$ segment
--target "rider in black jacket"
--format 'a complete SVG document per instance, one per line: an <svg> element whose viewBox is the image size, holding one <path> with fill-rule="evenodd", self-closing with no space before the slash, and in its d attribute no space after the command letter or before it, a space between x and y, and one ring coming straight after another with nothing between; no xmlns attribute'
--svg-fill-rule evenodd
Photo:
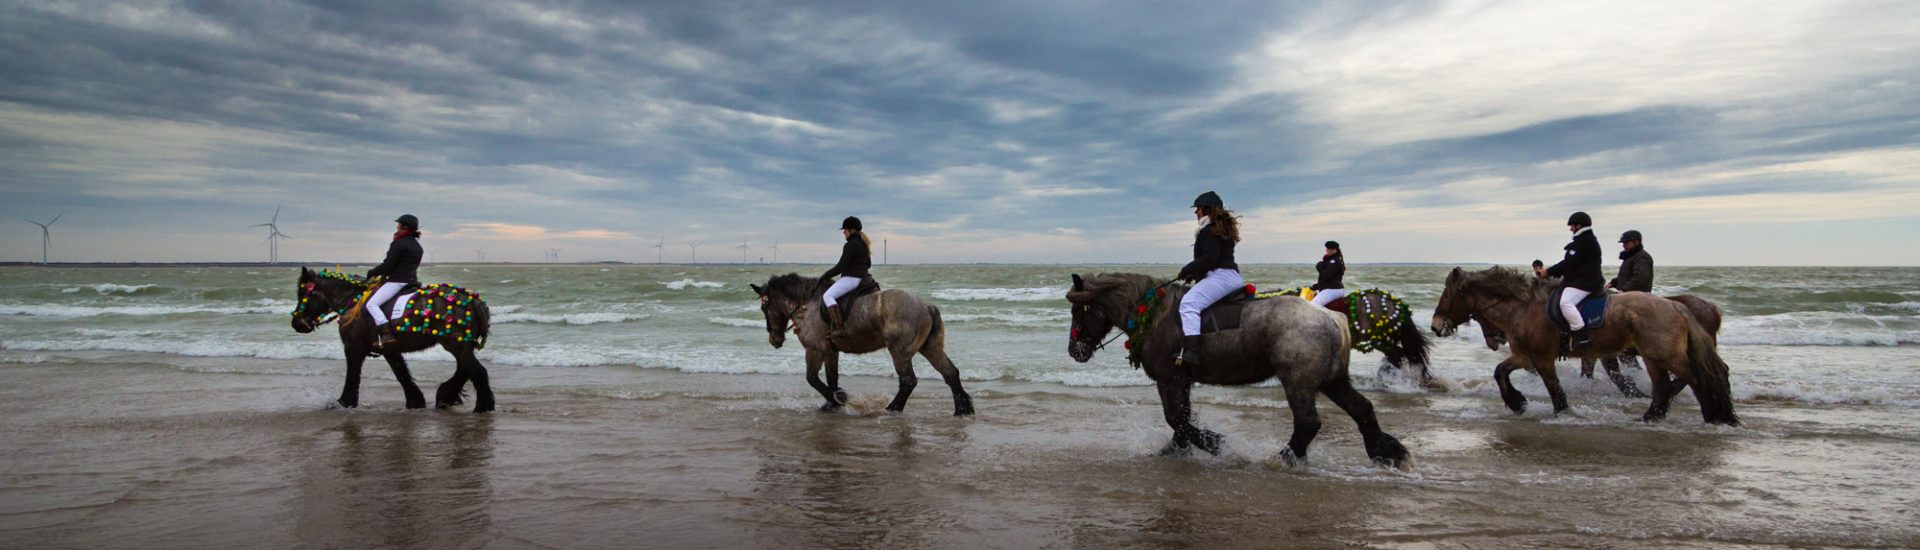
<svg viewBox="0 0 1920 550"><path fill-rule="evenodd" d="M1586 346L1589 342L1584 322L1575 306L1591 293L1601 291L1605 281L1601 269L1601 249L1596 237L1592 235L1592 219L1584 212L1574 212L1566 223L1574 235L1572 241L1564 247L1565 255L1563 259L1546 270L1546 277L1562 277L1564 289L1560 301L1560 308L1573 335L1572 346L1577 349Z"/></svg>
<svg viewBox="0 0 1920 550"><path fill-rule="evenodd" d="M417 218L409 213L396 219L396 230L383 262L367 272L368 278L384 276L387 280L366 302L366 311L376 324L378 337L374 347L383 348L394 343L397 339L382 306L393 298L408 284L418 282L417 271L424 254L418 239L420 235Z"/></svg>
<svg viewBox="0 0 1920 550"><path fill-rule="evenodd" d="M1184 266L1176 278L1195 282L1180 301L1179 310L1183 334L1182 349L1176 357L1176 363L1191 368L1200 366L1203 340L1200 331L1200 314L1207 307L1245 285L1234 257L1234 249L1240 238L1237 216L1225 207L1222 199L1216 193L1209 191L1198 196L1193 204L1195 216L1202 227L1196 233L1193 255L1193 260Z"/></svg>
<svg viewBox="0 0 1920 550"><path fill-rule="evenodd" d="M870 240L864 233L860 218L849 216L843 220L841 231L846 240L839 261L821 276L822 281L840 276L825 292L823 302L830 335L839 329L844 321L840 309L836 307L838 299L857 288L862 280L870 277L871 257Z"/></svg>
<svg viewBox="0 0 1920 550"><path fill-rule="evenodd" d="M1311 302L1319 306L1324 306L1346 295L1343 282L1345 267L1344 257L1339 244L1335 241L1327 241L1324 245L1326 249L1322 259L1315 266L1318 273L1318 281L1310 288L1316 292Z"/></svg>
<svg viewBox="0 0 1920 550"><path fill-rule="evenodd" d="M1620 240L1623 250L1619 256L1622 261L1618 276L1608 283L1607 287L1620 292L1630 292L1634 291L1651 292L1654 275L1654 262L1649 253L1645 252L1641 233L1636 230L1629 230L1623 234Z"/></svg>

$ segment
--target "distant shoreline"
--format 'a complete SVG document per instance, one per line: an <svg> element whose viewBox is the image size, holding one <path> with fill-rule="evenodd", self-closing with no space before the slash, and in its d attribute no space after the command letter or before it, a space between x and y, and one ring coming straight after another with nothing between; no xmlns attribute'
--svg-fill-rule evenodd
<svg viewBox="0 0 1920 550"><path fill-rule="evenodd" d="M184 267L225 268L289 268L372 267L375 262L283 262L276 264L265 262L57 262L46 265L35 262L0 262L0 267L99 268ZM425 263L422 267L451 267L498 266L519 267L542 266L635 266L716 267L795 266L827 266L827 263L667 263L603 261L599 262L461 262ZM1006 267L1039 266L1177 266L1179 263L1137 263L1115 262L1059 263L977 262L973 263L921 263L881 264L874 267L943 266L1002 266ZM1673 268L1809 268L1834 267L1854 269L1916 268L1920 266L1875 265L1820 266L1810 265L1662 265ZM1489 266L1524 266L1524 263L1473 262L1349 262L1354 266L1453 266L1479 268ZM1243 263L1245 267L1312 267L1313 263Z"/></svg>

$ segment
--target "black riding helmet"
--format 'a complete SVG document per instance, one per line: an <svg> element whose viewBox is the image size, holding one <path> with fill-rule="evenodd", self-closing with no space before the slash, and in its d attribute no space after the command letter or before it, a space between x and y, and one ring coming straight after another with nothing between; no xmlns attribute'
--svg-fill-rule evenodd
<svg viewBox="0 0 1920 550"><path fill-rule="evenodd" d="M1589 227L1593 225L1591 218L1586 212L1575 212L1570 217L1567 222L1568 225L1576 225L1584 227Z"/></svg>
<svg viewBox="0 0 1920 550"><path fill-rule="evenodd" d="M394 221L411 230L418 230L419 224L417 217L410 214L403 214Z"/></svg>
<svg viewBox="0 0 1920 550"><path fill-rule="evenodd" d="M1325 243L1324 247L1329 249L1340 250L1340 246L1338 242L1329 240Z"/></svg>
<svg viewBox="0 0 1920 550"><path fill-rule="evenodd" d="M1642 241L1642 234L1636 230L1628 230L1621 235L1619 242L1623 243L1631 241Z"/></svg>
<svg viewBox="0 0 1920 550"><path fill-rule="evenodd" d="M847 230L862 231L863 229L861 220L858 217L850 216L843 220L840 229Z"/></svg>
<svg viewBox="0 0 1920 550"><path fill-rule="evenodd" d="M1192 206L1198 207L1224 208L1224 203L1220 196L1211 190L1203 193L1196 197Z"/></svg>

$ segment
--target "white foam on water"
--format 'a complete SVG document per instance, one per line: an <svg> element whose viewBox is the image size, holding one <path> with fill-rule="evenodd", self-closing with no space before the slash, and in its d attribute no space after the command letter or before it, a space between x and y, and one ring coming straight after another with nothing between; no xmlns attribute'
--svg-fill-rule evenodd
<svg viewBox="0 0 1920 550"><path fill-rule="evenodd" d="M708 317L708 322L724 326L747 328L765 328L766 324L764 320L753 320L733 318L717 317Z"/></svg>
<svg viewBox="0 0 1920 550"><path fill-rule="evenodd" d="M1898 346L1904 344L1920 344L1920 318L1901 316L1877 316L1828 312L1797 312L1769 315L1730 318L1723 327L1718 340L1723 344L1750 345L1813 346Z"/></svg>
<svg viewBox="0 0 1920 550"><path fill-rule="evenodd" d="M1752 382L1734 385L1733 392L1737 401L1784 401L1817 405L1874 405L1910 408L1920 408L1920 391L1879 386L1856 388L1849 388L1795 381L1780 382Z"/></svg>
<svg viewBox="0 0 1920 550"><path fill-rule="evenodd" d="M69 287L61 290L62 293L69 294L77 293L81 289L78 287Z"/></svg>
<svg viewBox="0 0 1920 550"><path fill-rule="evenodd" d="M98 294L105 295L117 293L122 294L133 294L146 289L155 287L155 284L127 285L108 283L90 286Z"/></svg>
<svg viewBox="0 0 1920 550"><path fill-rule="evenodd" d="M937 299L955 301L980 301L984 300L1005 301L1040 301L1063 300L1068 289L1047 287L1031 287L1027 288L966 288L934 290L930 295Z"/></svg>
<svg viewBox="0 0 1920 550"><path fill-rule="evenodd" d="M252 357L264 359L308 359L335 358L341 356L340 345L337 339L309 341L259 342L234 339L212 340L189 340L133 335L122 335L93 339L12 340L3 344L5 349L23 351L119 351L153 353L198 357Z"/></svg>
<svg viewBox="0 0 1920 550"><path fill-rule="evenodd" d="M292 306L268 306L264 305L246 306L181 305L175 306L150 305L130 306L74 306L50 304L0 304L0 315L14 315L40 317L69 318L89 317L105 315L158 316L201 313L234 314L283 313Z"/></svg>
<svg viewBox="0 0 1920 550"><path fill-rule="evenodd" d="M489 304L489 313L496 315L507 314L517 312L524 308L520 305L493 305Z"/></svg>
<svg viewBox="0 0 1920 550"><path fill-rule="evenodd" d="M1065 327L1071 320L1071 314L1063 309L1057 312L1033 313L1002 312L969 314L963 313L942 313L942 319L948 322L961 323L999 323L1019 326L1040 327Z"/></svg>
<svg viewBox="0 0 1920 550"><path fill-rule="evenodd" d="M667 288L673 290L683 290L690 287L697 288L721 288L725 286L725 283L708 281L697 281L690 278L675 281L662 283Z"/></svg>
<svg viewBox="0 0 1920 550"><path fill-rule="evenodd" d="M594 312L592 313L543 314L502 313L494 315L491 320L496 323L530 323L584 325L627 322L650 318L651 314L636 314L605 312Z"/></svg>

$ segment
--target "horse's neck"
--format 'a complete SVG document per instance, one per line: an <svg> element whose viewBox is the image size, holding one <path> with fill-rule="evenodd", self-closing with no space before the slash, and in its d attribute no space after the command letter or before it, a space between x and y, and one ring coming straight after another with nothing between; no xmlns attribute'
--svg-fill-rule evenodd
<svg viewBox="0 0 1920 550"><path fill-rule="evenodd" d="M1545 307L1545 299L1537 300L1515 297L1501 297L1487 296L1483 298L1486 302L1476 304L1476 308L1485 308L1485 312L1478 316L1495 319L1492 323L1504 331L1511 331L1526 325L1528 312L1538 312Z"/></svg>

